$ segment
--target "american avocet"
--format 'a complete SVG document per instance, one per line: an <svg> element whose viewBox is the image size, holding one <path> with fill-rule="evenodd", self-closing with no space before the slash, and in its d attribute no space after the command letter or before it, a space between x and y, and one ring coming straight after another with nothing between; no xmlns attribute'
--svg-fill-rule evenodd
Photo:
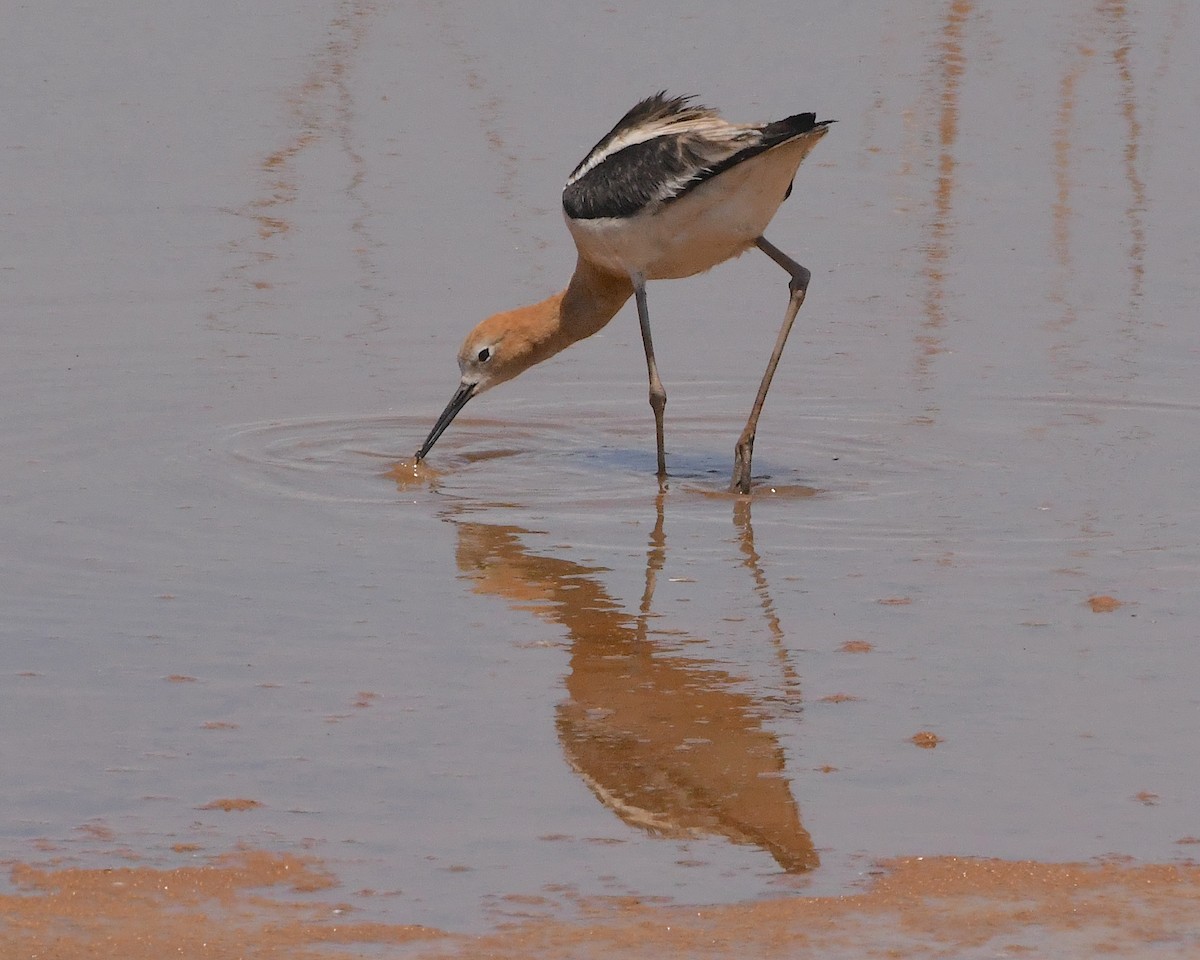
<svg viewBox="0 0 1200 960"><path fill-rule="evenodd" d="M766 240L762 233L790 191L798 166L831 124L807 112L766 124L732 124L720 118L716 111L661 92L635 105L572 171L563 193L564 214L578 250L577 266L567 288L542 302L488 317L468 335L458 354L461 384L415 457L419 462L470 399L602 329L633 293L636 301L649 376L649 394L656 421L658 476L666 477L663 422L666 394L657 370L650 330L645 285L647 280L687 277L702 272L755 246L790 274L788 308L749 418L736 446L731 490L750 491L752 450L759 415L792 323L804 299L811 273Z"/></svg>

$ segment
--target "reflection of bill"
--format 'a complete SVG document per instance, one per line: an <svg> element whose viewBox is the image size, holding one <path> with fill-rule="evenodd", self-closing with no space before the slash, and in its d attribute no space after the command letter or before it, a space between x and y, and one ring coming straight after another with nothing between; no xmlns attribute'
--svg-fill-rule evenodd
<svg viewBox="0 0 1200 960"><path fill-rule="evenodd" d="M739 679L699 658L669 652L647 637L645 626L656 572L666 550L660 521L651 540L651 553L641 617L626 613L606 591L599 577L602 569L529 552L523 540L529 533L518 527L459 521L457 560L460 570L474 581L478 592L502 596L516 609L529 610L566 628L571 644L571 669L565 683L570 697L558 707L557 727L567 761L600 801L627 823L668 838L714 835L767 850L785 871L796 872L813 869L819 861L786 780L783 752L775 736L762 725L767 712Z"/></svg>

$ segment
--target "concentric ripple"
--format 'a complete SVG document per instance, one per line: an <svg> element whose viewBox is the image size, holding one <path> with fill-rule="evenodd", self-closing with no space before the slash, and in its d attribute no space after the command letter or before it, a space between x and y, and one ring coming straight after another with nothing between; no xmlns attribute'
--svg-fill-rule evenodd
<svg viewBox="0 0 1200 960"><path fill-rule="evenodd" d="M252 487L291 497L352 503L389 503L433 495L483 501L581 505L643 499L657 490L652 431L644 417L594 417L565 420L523 416L519 421L461 418L441 440L424 463L415 466L412 454L429 426L426 418L386 416L284 420L242 425L231 430L226 445L240 480ZM773 440L761 443L756 462L756 498L800 499L823 493L852 498L882 495L879 481L898 480L896 469L881 470L888 460L882 443L869 439L818 435L803 442ZM676 418L671 421L668 446L672 490L708 497L724 495L728 482L734 430L709 418ZM844 469L815 478L779 465L788 461L813 467L836 463L845 456L868 468L872 480L843 481Z"/></svg>

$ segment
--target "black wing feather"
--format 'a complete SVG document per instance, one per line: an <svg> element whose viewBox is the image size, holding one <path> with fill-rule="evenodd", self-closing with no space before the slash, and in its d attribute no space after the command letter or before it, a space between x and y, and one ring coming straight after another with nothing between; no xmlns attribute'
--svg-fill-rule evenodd
<svg viewBox="0 0 1200 960"><path fill-rule="evenodd" d="M652 202L663 199L661 195L663 180L677 178L695 170L702 158L689 148L687 142L676 136L666 135L631 145L610 156L578 180L564 188L563 205L568 215L574 219L587 219L631 216Z"/></svg>
<svg viewBox="0 0 1200 960"><path fill-rule="evenodd" d="M704 167L704 158L694 149L686 136L666 134L630 145L608 156L577 179L578 172L622 134L639 125L677 115L709 116L714 114L708 108L689 105L691 97L666 98L664 91L635 105L596 145L576 168L563 194L563 208L571 219L621 218L632 216L655 202L666 203L684 196L698 185L734 166L778 145L833 121L817 122L814 113L803 113L770 123L760 129L758 141L714 164ZM664 183L673 180L680 184L669 195L663 196Z"/></svg>

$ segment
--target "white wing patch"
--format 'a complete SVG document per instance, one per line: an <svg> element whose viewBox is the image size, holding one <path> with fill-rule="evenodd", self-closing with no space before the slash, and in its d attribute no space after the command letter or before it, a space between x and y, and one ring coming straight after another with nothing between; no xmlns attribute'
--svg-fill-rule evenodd
<svg viewBox="0 0 1200 960"><path fill-rule="evenodd" d="M742 125L732 124L716 116L678 116L661 118L627 129L589 154L567 180L568 185L575 183L610 157L628 147L660 137L669 136L679 138L704 158L704 164L698 167L696 172L731 155L740 150L757 144L761 138L760 128L755 125ZM693 179L694 174L683 181Z"/></svg>

